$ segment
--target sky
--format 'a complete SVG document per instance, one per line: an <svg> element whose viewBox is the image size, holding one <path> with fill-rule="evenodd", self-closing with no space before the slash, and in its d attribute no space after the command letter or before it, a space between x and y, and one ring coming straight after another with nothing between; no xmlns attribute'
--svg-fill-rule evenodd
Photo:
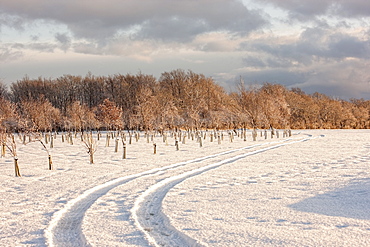
<svg viewBox="0 0 370 247"><path fill-rule="evenodd" d="M66 74L83 76L90 72L94 75L135 74L140 73L154 75L158 80L162 73L178 69L189 70L211 77L228 91L235 91L241 78L247 86L261 85L266 82L282 84L288 88L298 87L307 93L319 92L341 99L359 98L370 99L370 1L366 0L182 0L62 0L0 0L0 81L8 85L27 76L31 78L56 78Z"/></svg>

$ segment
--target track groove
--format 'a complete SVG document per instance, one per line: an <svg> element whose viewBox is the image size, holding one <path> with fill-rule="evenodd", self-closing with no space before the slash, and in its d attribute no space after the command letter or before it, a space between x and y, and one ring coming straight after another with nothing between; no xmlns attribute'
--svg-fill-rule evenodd
<svg viewBox="0 0 370 247"><path fill-rule="evenodd" d="M188 178L202 173L222 165L234 162L247 156L267 151L271 149L286 145L309 140L314 137L310 137L293 141L293 139L286 139L282 141L268 142L249 146L212 155L198 158L184 162L177 163L163 167L153 169L132 175L121 177L89 189L76 198L67 202L64 208L54 214L45 233L48 246L90 246L83 233L81 227L84 215L90 206L98 199L114 188L139 179L144 179L149 176L160 176L157 174L168 176L153 185L144 191L138 196L132 209L132 217L135 221L136 226L141 230L151 244L156 246L163 245L176 246L176 244L198 245L198 243L175 229L171 226L167 217L162 213L161 208L163 199L168 191L175 185ZM252 148L257 148L257 150L219 160L223 157ZM277 143L282 143L280 144L264 148L260 148L261 146L272 145ZM151 219L151 223L147 224L147 218ZM211 164L201 165L205 162L211 162ZM194 168L189 165L198 165ZM212 161L219 158L217 162ZM156 216L154 220L152 216Z"/></svg>

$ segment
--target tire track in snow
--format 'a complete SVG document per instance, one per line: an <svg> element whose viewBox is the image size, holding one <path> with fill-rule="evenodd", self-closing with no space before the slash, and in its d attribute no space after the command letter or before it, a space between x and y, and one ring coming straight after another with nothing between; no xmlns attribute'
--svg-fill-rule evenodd
<svg viewBox="0 0 370 247"><path fill-rule="evenodd" d="M201 246L203 245L175 228L170 224L170 220L162 211L162 202L168 191L176 185L187 179L216 168L223 165L232 163L249 156L267 151L284 146L306 141L317 138L310 135L308 138L284 143L260 149L226 159L203 167L188 171L178 175L167 178L155 184L143 193L139 197L135 202L132 212L133 217L137 226L146 236L150 244L157 246Z"/></svg>
<svg viewBox="0 0 370 247"><path fill-rule="evenodd" d="M248 149L250 149L261 146L290 141L293 138L291 138L280 141L261 143L245 147L219 153L173 164L163 167L153 169L139 173L118 178L97 186L85 191L83 194L67 202L64 208L54 213L48 227L45 231L45 235L46 241L49 246L90 246L83 233L81 228L84 215L90 206L99 198L115 187L122 185L136 179L155 174L155 173L172 169L187 165L188 164L206 161L206 160Z"/></svg>

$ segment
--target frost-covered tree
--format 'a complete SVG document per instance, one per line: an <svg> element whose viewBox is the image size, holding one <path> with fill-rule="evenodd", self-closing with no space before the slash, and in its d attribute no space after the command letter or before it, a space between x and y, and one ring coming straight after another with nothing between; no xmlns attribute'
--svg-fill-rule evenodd
<svg viewBox="0 0 370 247"><path fill-rule="evenodd" d="M123 125L122 124L122 113L123 113L122 109L116 106L116 104L108 99L105 99L102 104L101 104L97 107L96 114L97 117L100 121L104 127L110 130L121 129Z"/></svg>
<svg viewBox="0 0 370 247"><path fill-rule="evenodd" d="M52 105L46 98L42 97L40 99L34 100L21 101L20 105L23 118L28 122L28 128L32 128L33 130L40 131L45 131L43 132L51 131L57 129L61 119L60 110L52 106Z"/></svg>
<svg viewBox="0 0 370 247"><path fill-rule="evenodd" d="M74 101L71 105L67 107L67 119L65 119L65 125L66 129L73 129L76 131L83 132L84 130L88 130L97 129L100 127L100 123L96 117L94 110L89 108L87 105L83 105L78 101Z"/></svg>

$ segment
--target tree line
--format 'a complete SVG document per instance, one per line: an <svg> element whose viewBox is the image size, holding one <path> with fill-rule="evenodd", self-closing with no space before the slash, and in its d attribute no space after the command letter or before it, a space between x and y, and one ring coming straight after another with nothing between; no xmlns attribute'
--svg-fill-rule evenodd
<svg viewBox="0 0 370 247"><path fill-rule="evenodd" d="M135 75L129 74L123 75L119 74L110 76L95 76L90 73L85 76L65 75L55 79L40 78L32 79L26 77L11 84L8 89L0 82L0 132L44 131L124 130L210 129L226 129L247 128L308 129L331 128L370 128L369 116L370 106L370 101L362 99L352 99L348 101L334 98L319 93L307 94L298 88L288 89L282 85L266 83L258 87L247 87L241 82L235 92L228 93L211 78L189 71L179 69L162 73L158 80L153 76L140 73Z"/></svg>

